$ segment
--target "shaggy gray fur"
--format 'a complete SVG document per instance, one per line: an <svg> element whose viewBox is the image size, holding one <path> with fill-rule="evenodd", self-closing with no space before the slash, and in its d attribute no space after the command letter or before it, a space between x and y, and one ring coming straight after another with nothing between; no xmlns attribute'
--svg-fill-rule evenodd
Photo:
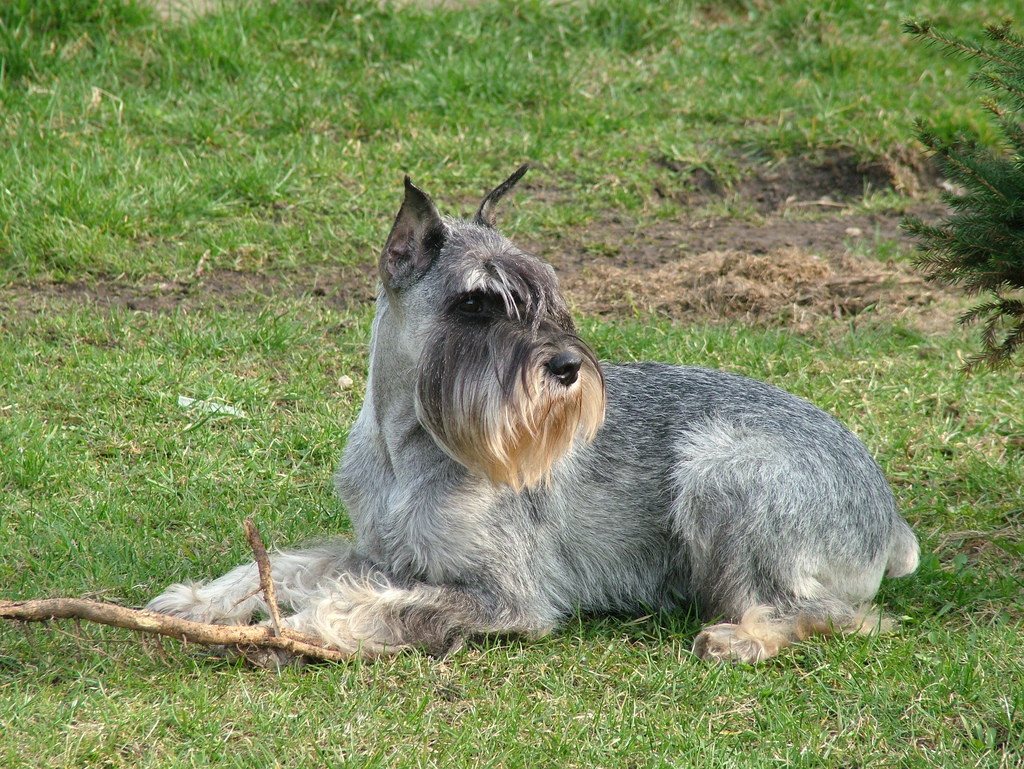
<svg viewBox="0 0 1024 769"><path fill-rule="evenodd" d="M601 366L577 335L551 267L518 249L494 229L494 206L525 171L525 167L486 197L473 221L442 220L430 198L406 180L406 197L379 262L380 289L372 332L366 397L334 480L356 528L356 539L276 555L271 561L280 601L294 612L285 623L351 653L382 654L411 646L446 654L469 636L486 633L544 634L575 612L627 612L695 606L703 618L723 621L702 630L693 648L703 658L758 661L813 633L860 632L883 575L905 576L918 566L918 546L878 465L855 436L818 408L773 386L715 370L650 363ZM208 584L171 585L148 608L197 620L245 624L263 609L255 566L249 563Z"/></svg>

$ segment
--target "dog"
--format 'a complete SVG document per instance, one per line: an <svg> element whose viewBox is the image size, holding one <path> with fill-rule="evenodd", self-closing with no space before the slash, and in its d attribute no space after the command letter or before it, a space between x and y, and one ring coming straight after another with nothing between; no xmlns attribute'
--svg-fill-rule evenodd
<svg viewBox="0 0 1024 769"><path fill-rule="evenodd" d="M878 631L881 621L869 608L883 578L912 574L919 562L919 546L880 467L854 435L814 405L771 385L717 370L652 363L603 365L578 334L552 267L518 248L495 229L496 206L527 171L525 165L485 197L471 221L442 217L431 198L405 178L404 198L378 262L379 288L371 333L365 398L334 479L356 532L355 542L337 541L273 555L270 566L279 602L291 612L283 624L353 656L371 657L417 648L439 656L455 651L468 638L489 634L541 637L575 613L644 612L694 607L706 624L693 641L694 654L709 661L758 662L811 635ZM244 625L267 613L255 564L249 563L205 584L173 584L146 608L198 621Z"/></svg>

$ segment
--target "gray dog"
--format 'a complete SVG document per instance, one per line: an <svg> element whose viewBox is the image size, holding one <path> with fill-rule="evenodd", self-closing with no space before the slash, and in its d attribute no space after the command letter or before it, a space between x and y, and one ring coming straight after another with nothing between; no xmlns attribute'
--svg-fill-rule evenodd
<svg viewBox="0 0 1024 769"><path fill-rule="evenodd" d="M692 606L711 623L695 639L694 652L703 659L757 662L810 635L877 631L881 620L868 610L883 577L909 574L918 566L919 543L900 514L882 471L858 439L817 407L770 385L713 370L660 364L602 365L579 337L551 266L521 251L494 229L496 204L526 172L525 165L485 198L472 222L441 218L431 198L405 178L405 197L379 261L380 288L373 322L365 403L351 432L335 481L356 529L356 542L339 541L273 556L271 567L279 600L293 612L284 623L342 651L371 656L415 647L443 655L480 633L542 636L576 612L631 612ZM246 564L207 584L174 584L148 605L153 610L200 621L241 625L266 612L255 564Z"/></svg>

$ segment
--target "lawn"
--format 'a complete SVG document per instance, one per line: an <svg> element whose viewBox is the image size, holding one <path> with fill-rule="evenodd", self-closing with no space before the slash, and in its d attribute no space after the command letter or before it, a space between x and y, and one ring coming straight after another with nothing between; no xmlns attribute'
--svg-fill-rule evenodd
<svg viewBox="0 0 1024 769"><path fill-rule="evenodd" d="M939 213L936 187L912 137L918 116L946 135L962 129L995 140L966 66L899 33L902 20L919 16L965 36L1024 8L1009 0L943 3L794 0L708 3L483 1L438 8L345 0L232 3L192 18L110 0L14 0L0 9L0 599L82 595L139 606L173 580L216 576L248 555L240 521L253 515L268 545L283 546L351 529L329 481L365 388L373 264L401 198L403 173L433 194L444 212L465 215L522 161L535 166L499 219L507 234L548 257L565 278L581 331L604 360L652 359L719 367L774 382L837 414L879 459L923 545L922 567L913 577L885 583L878 601L900 624L891 635L803 644L760 666L709 667L688 653L699 623L690 616L577 618L543 641L483 640L442 661L421 655L268 672L117 630L64 623L0 626L0 763L9 766L490 766L509 767L1020 766L1024 758L1024 389L1017 371L959 373L978 340L952 322L964 302L942 286L918 285L897 225L902 212ZM742 262L726 298L668 302L650 286L707 256ZM823 265L808 303L763 300L784 283L751 286L764 259L778 267ZM229 404L240 414L182 408L179 396Z"/></svg>

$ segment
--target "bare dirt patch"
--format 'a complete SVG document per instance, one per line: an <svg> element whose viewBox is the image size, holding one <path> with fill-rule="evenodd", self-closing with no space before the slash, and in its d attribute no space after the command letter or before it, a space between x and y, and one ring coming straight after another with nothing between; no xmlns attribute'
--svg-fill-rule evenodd
<svg viewBox="0 0 1024 769"><path fill-rule="evenodd" d="M196 17L219 10L224 6L223 0L148 0L160 19L179 22L186 22Z"/></svg>
<svg viewBox="0 0 1024 769"><path fill-rule="evenodd" d="M37 310L43 305L61 301L90 303L100 308L114 308L143 312L170 312L178 310L219 309L259 304L272 297L306 297L343 310L374 301L375 267L369 263L357 266L315 265L284 272L260 273L225 270L215 270L187 278L136 283L106 280L57 284L38 284L0 293L0 313L6 310Z"/></svg>
<svg viewBox="0 0 1024 769"><path fill-rule="evenodd" d="M567 294L581 312L611 317L650 314L693 320L743 320L805 328L818 317L854 317L869 308L888 317L905 317L922 326L947 323L951 296L941 284L927 282L904 260L885 262L874 257L880 252L905 255L914 245L899 227L904 212L932 220L945 210L936 200L906 198L903 211L870 212L862 204L864 193L893 187L919 194L935 185L936 177L912 155L865 165L842 153L834 153L815 163L799 159L756 170L728 193L699 169L674 168L691 182L679 201L684 205L680 218L639 228L611 213L541 252L558 270ZM750 216L723 217L700 212L730 194L737 210L753 210Z"/></svg>
<svg viewBox="0 0 1024 769"><path fill-rule="evenodd" d="M595 218L589 225L553 241L521 244L553 263L569 299L578 311L611 318L651 314L693 322L741 319L762 324L785 324L803 330L824 317L854 317L869 308L886 317L901 317L926 327L948 323L950 294L940 285L924 281L905 261L883 262L873 256L878 251L905 252L913 245L899 229L901 212L869 212L857 204L863 192L889 177L835 156L816 166L801 160L753 173L732 192L736 210L756 210L749 217L708 215L709 205L727 194L698 178L677 219L639 225L612 211ZM281 272L254 273L219 270L169 282L128 283L120 281L12 287L0 293L0 311L30 310L55 301L86 301L95 305L147 312L241 306L273 296L300 296L345 310L374 301L375 268L369 261L358 266L312 265ZM938 204L907 199L907 210L932 219L943 211ZM525 195L554 194L549 190L534 188Z"/></svg>
<svg viewBox="0 0 1024 769"><path fill-rule="evenodd" d="M569 275L563 282L567 293L581 312L606 316L657 314L674 318L709 320L743 319L768 324L786 324L804 330L818 318L855 316L870 307L888 314L903 315L932 306L942 291L902 267L886 267L875 261L843 254L829 259L791 246L760 254L732 250L708 252L684 257L675 262L641 269L602 264Z"/></svg>
<svg viewBox="0 0 1024 769"><path fill-rule="evenodd" d="M161 19L179 22L186 22L196 17L221 10L226 5L225 0L148 0ZM454 8L465 7L478 4L479 0L397 0L400 5L417 5L427 8L447 7ZM257 3L261 0L251 0ZM227 7L232 7L228 2Z"/></svg>

